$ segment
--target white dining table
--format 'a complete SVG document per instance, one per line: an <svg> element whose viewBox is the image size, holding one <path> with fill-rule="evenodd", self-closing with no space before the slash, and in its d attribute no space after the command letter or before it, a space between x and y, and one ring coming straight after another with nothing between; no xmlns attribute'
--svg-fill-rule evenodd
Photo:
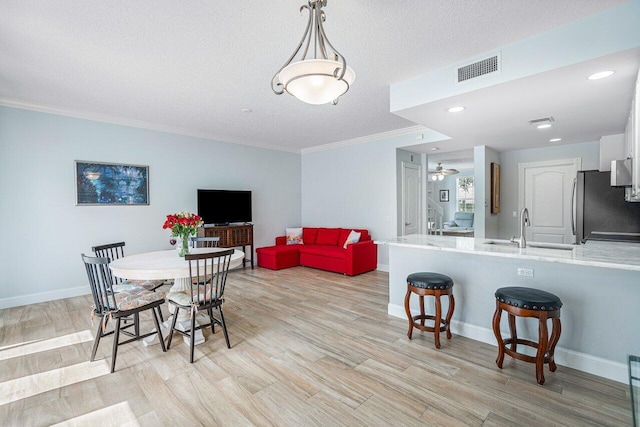
<svg viewBox="0 0 640 427"><path fill-rule="evenodd" d="M176 249L150 252L126 256L111 262L110 268L114 276L122 279L135 280L160 280L173 279L174 283L169 292L189 292L191 284L189 268L189 263L184 257L180 257ZM176 324L176 328L184 331L190 329L190 313L186 310L180 310ZM243 251L235 249L231 257L230 269L241 266L245 255ZM191 248L189 253L198 254L216 252L228 250L228 248ZM172 317L169 317L161 326L163 337L168 338ZM142 340L145 346L159 343L156 334ZM195 336L195 345L205 342L201 330L197 330ZM169 311L174 315L176 308L172 303L168 302ZM188 337L183 337L184 341L188 343Z"/></svg>

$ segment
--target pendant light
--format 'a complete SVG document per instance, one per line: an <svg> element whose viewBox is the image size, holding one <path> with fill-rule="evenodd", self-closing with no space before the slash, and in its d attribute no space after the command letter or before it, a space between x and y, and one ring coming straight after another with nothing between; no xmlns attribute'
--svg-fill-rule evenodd
<svg viewBox="0 0 640 427"><path fill-rule="evenodd" d="M287 61L273 77L271 83L272 90L278 95L286 92L306 103L317 105L331 103L336 104L339 97L348 91L355 79L355 74L352 68L347 65L346 60L333 46L327 38L323 26L326 16L322 8L327 5L327 0L309 0L308 4L300 6L300 12L305 9L309 12L309 18L305 31L299 44ZM300 52L302 53L298 60L294 61ZM314 57L307 58L308 53Z"/></svg>

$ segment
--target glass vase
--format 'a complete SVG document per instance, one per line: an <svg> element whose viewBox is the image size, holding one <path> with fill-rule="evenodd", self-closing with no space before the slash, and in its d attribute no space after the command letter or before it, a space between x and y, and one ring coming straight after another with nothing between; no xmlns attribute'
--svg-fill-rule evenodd
<svg viewBox="0 0 640 427"><path fill-rule="evenodd" d="M189 253L189 236L187 233L186 235L180 236L179 248L179 256L182 257Z"/></svg>

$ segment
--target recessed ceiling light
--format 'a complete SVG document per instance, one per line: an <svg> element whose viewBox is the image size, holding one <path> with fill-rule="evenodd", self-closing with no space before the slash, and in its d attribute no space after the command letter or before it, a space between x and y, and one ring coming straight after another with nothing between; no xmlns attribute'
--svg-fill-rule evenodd
<svg viewBox="0 0 640 427"><path fill-rule="evenodd" d="M562 140L561 138L553 138L548 141L550 142L558 142Z"/></svg>
<svg viewBox="0 0 640 427"><path fill-rule="evenodd" d="M245 108L241 109L241 112L246 113L251 113L252 111L252 110L248 108Z"/></svg>
<svg viewBox="0 0 640 427"><path fill-rule="evenodd" d="M589 76L588 79L591 80L596 80L605 78L609 77L615 73L615 71L607 70L608 71L604 71L598 72Z"/></svg>
<svg viewBox="0 0 640 427"><path fill-rule="evenodd" d="M537 125L537 128L540 129L546 129L552 127L551 123L545 123Z"/></svg>
<svg viewBox="0 0 640 427"><path fill-rule="evenodd" d="M437 147L433 147L432 146L431 151L437 151L441 148Z"/></svg>
<svg viewBox="0 0 640 427"><path fill-rule="evenodd" d="M461 112L461 111L465 110L465 107L461 106L455 106L448 109L447 110L448 112L453 113Z"/></svg>

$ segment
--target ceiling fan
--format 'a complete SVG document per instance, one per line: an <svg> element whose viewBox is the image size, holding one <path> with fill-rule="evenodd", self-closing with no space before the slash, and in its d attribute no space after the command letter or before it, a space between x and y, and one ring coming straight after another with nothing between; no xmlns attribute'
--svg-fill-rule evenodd
<svg viewBox="0 0 640 427"><path fill-rule="evenodd" d="M454 169L444 169L441 164L442 163L438 163L438 166L433 170L428 171L431 176L431 179L434 181L439 180L443 180L445 175L449 175L458 174L459 172L458 170Z"/></svg>

